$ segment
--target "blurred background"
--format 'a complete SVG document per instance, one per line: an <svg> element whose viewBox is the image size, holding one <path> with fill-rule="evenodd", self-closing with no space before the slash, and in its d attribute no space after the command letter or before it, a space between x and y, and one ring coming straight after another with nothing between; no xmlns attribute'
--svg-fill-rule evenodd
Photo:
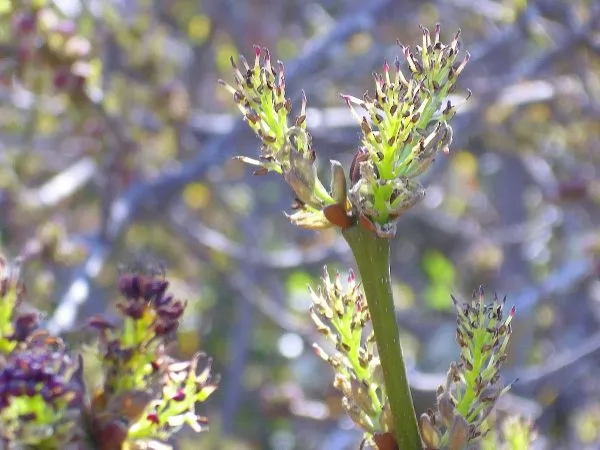
<svg viewBox="0 0 600 450"><path fill-rule="evenodd" d="M396 40L412 45L421 43L420 24L432 29L439 20L445 43L461 28L463 47L472 55L455 94L463 98L472 93L453 121L454 141L449 155L441 155L423 180L428 198L401 220L393 245L392 268L398 318L418 410L432 406L435 390L458 351L454 341L455 319L450 294L467 299L480 284L491 298L496 293L518 308L505 382L518 381L501 407L535 419L539 449L600 449L600 3L593 0L433 0L333 0L311 1L245 0L94 0L18 1L0 0L0 252L10 259L21 256L29 304L46 312L48 328L73 337L89 315L100 313L114 314L118 271L134 263L162 265L176 294L191 303L178 335L177 354L187 358L200 349L215 358L215 371L223 376L220 387L204 406L212 430L199 436L183 432L177 444L180 449L357 449L362 435L343 414L329 367L312 353L311 343L321 341L308 317L308 285L315 285L324 265L344 273L355 264L347 247L336 231L314 232L294 228L285 216L293 197L280 176L252 177L252 169L231 159L236 155L256 156L259 143L241 120L230 95L216 83L219 78L232 81L229 58L242 53L252 60L254 43L264 46L285 63L288 94L298 109L301 88L308 94L308 122L324 180L328 180L329 158L349 164L361 133L338 94L359 95L374 88L371 73L400 53Z"/></svg>

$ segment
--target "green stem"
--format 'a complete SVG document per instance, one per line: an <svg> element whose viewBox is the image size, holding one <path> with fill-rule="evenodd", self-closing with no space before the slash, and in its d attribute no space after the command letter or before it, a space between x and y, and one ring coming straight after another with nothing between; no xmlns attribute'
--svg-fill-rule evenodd
<svg viewBox="0 0 600 450"><path fill-rule="evenodd" d="M395 316L395 310L391 288L390 271L390 241L379 237L359 226L354 226L345 230L343 234L353 253L360 273L373 327L383 373L385 386L392 414L394 425L394 431L399 449L404 450L414 450L422 448L416 417L399 340L399 332Z"/></svg>

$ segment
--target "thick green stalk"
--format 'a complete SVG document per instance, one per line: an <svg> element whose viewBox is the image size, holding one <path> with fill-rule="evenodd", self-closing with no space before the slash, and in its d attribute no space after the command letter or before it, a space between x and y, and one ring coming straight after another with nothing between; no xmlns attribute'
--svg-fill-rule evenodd
<svg viewBox="0 0 600 450"><path fill-rule="evenodd" d="M360 226L354 226L345 230L343 234L353 253L359 270L373 326L387 393L393 419L396 439L400 450L416 450L422 448L417 421L409 386L399 338L399 331L395 316L395 310L391 288L390 271L390 240L378 237Z"/></svg>

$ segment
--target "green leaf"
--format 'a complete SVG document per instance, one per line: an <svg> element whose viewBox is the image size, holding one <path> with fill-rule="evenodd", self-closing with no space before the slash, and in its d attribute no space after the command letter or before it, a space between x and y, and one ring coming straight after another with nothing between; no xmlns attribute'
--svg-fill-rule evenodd
<svg viewBox="0 0 600 450"><path fill-rule="evenodd" d="M435 284L428 287L427 286L424 296L425 301L428 306L433 309L442 311L447 310L452 308L451 298L448 292L452 289L443 284Z"/></svg>
<svg viewBox="0 0 600 450"><path fill-rule="evenodd" d="M450 285L454 284L456 273L453 263L440 252L436 250L427 250L422 258L423 269L429 278L430 281L435 284L443 284Z"/></svg>
<svg viewBox="0 0 600 450"><path fill-rule="evenodd" d="M294 271L288 278L286 284L287 290L292 293L300 292L304 294L308 285L312 284L313 278L309 273L302 271Z"/></svg>
<svg viewBox="0 0 600 450"><path fill-rule="evenodd" d="M425 252L422 261L423 269L429 279L429 285L426 289L424 295L425 301L429 307L438 310L446 310L452 308L452 302L449 294L454 288L456 276L456 271L453 263L440 252L436 250L429 250Z"/></svg>

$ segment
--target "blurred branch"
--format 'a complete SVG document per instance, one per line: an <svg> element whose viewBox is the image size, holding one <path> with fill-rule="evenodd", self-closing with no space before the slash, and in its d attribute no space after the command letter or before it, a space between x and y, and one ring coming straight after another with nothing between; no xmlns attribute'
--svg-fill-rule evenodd
<svg viewBox="0 0 600 450"><path fill-rule="evenodd" d="M282 330L299 334L309 346L317 338L315 330L304 321L290 313L285 305L277 303L274 299L280 297L273 293L266 293L263 288L257 288L258 285L266 286L263 276L257 284L260 274L259 269L260 265L253 263L264 259L259 249L253 245L243 247L231 241L223 235L197 222L194 227L195 235L190 235L189 227L184 224L183 213L178 214L173 212L165 222L167 226L174 230L175 235L187 241L189 250L198 258L209 259L208 251L215 250L223 253L223 249L227 249L225 255L233 252L234 258L240 260L236 268L229 267L225 269L215 268L220 274L222 282L230 287L236 294L233 301L234 323L229 329L228 347L230 356L225 372L226 383L223 389L224 395L222 404L221 419L222 432L226 435L233 433L235 418L239 405L243 402L242 379L254 327L253 313L255 308ZM244 231L245 242L257 242L258 234L253 216L246 216L238 228ZM277 264L277 260L271 254L272 263Z"/></svg>
<svg viewBox="0 0 600 450"><path fill-rule="evenodd" d="M221 426L224 436L233 435L236 418L243 396L243 374L246 367L254 329L255 320L254 307L245 297L237 295L233 299L234 323L229 327L228 350L229 357L224 376L223 397L221 415ZM251 280L256 280L258 276L257 268L251 265L241 264L233 275L230 270L222 272L223 280L232 284L230 280L243 274L248 280L244 287L240 286L242 291L252 284ZM251 216L247 216L239 220L239 225L245 238L248 242L257 243L256 230ZM257 249L251 246L248 253L252 253Z"/></svg>
<svg viewBox="0 0 600 450"><path fill-rule="evenodd" d="M80 308L87 302L91 282L99 273L112 251L112 247L138 214L145 209L150 209L159 204L164 204L179 193L188 183L203 177L209 167L224 162L230 155L228 151L235 141L247 128L246 124L240 121L227 135L218 136L200 151L195 159L183 165L173 172L167 172L152 180L139 181L113 202L107 218L105 233L100 233L94 241L87 261L75 270L59 304L48 322L48 328L53 333L59 333L70 330L75 325ZM391 0L378 0L367 3L363 9L350 11L338 21L329 33L310 42L298 58L288 63L286 67L286 82L291 85L313 70L329 54L330 48L337 43L342 42L359 31L369 30L376 25L378 17Z"/></svg>
<svg viewBox="0 0 600 450"><path fill-rule="evenodd" d="M585 359L600 353L600 331L582 341L576 348L570 348L553 356L547 363L542 365L520 370L518 372L518 381L515 386L519 391L530 395L541 387L542 383L546 385L560 385L562 381L573 376L575 366L579 364Z"/></svg>
<svg viewBox="0 0 600 450"><path fill-rule="evenodd" d="M238 122L227 134L218 135L200 151L197 157L173 171L164 173L152 180L143 180L134 184L123 194L112 203L107 217L105 233L101 233L93 240L87 261L75 270L58 306L49 321L48 326L52 332L57 333L71 329L75 323L80 308L87 301L91 282L98 274L112 252L113 246L134 219L144 210L153 210L166 203L180 192L188 183L203 177L209 167L223 162L230 154L226 151L246 129L246 124ZM376 18L389 3L389 0L381 0L368 3L362 11L352 11L338 21L335 27L326 35L312 41L298 58L287 64L287 82L291 84L295 83L319 64L322 59L327 57L331 46L346 39L359 31L371 29L376 23ZM517 67L509 78L515 81L533 74L559 55L569 50L573 45L586 39L587 34L599 18L593 15L592 20L578 28L554 49L537 59L533 58ZM465 117L469 121L457 120L455 135L466 141L474 128L473 123ZM492 44L487 50L491 53L494 47Z"/></svg>
<svg viewBox="0 0 600 450"><path fill-rule="evenodd" d="M447 2L454 7L468 10L472 12L492 20L503 20L510 16L514 11L513 7L503 5L499 3L488 0L483 0L476 2L469 0L451 0Z"/></svg>
<svg viewBox="0 0 600 450"><path fill-rule="evenodd" d="M260 266L265 268L285 270L297 267L324 263L339 256L349 254L349 250L343 239L339 238L330 246L320 245L315 248L301 250L295 247L266 253L256 249L251 250L246 246L233 241L220 232L208 227L201 222L197 220L192 224L185 217L183 211L176 212L174 208L169 216L168 226L192 248L202 246L230 257L246 265Z"/></svg>
<svg viewBox="0 0 600 450"><path fill-rule="evenodd" d="M292 269L298 266L304 266L312 264L323 264L333 257L332 248L339 247L344 254L350 252L345 242L339 242L325 251L320 257L313 259L305 259L304 252L290 249L266 254L256 247L244 247L231 241L221 234L199 223L195 224L194 229L199 232L191 236L187 225L178 223L182 220L180 214L172 213L165 222L166 226L172 229L177 236L184 239L195 256L202 259L210 259L209 250L220 252L239 260L242 266L254 266L272 269ZM325 342L305 317L299 317L288 310L274 299L283 298L282 292L276 292L281 286L279 279L272 271L262 273L263 278L259 288L256 279L243 270L219 269L215 265L214 269L220 272L223 277L223 282L227 283L238 295L240 299L252 305L280 329L298 334L309 346L314 342ZM211 243L201 242L200 239L206 240ZM267 286L270 292L266 294ZM221 244L216 243L222 240Z"/></svg>
<svg viewBox="0 0 600 450"><path fill-rule="evenodd" d="M42 208L52 208L64 200L74 195L92 179L95 173L97 168L93 159L85 156L66 168L36 189L27 189L23 192L19 193L21 201L29 208L37 209Z"/></svg>

